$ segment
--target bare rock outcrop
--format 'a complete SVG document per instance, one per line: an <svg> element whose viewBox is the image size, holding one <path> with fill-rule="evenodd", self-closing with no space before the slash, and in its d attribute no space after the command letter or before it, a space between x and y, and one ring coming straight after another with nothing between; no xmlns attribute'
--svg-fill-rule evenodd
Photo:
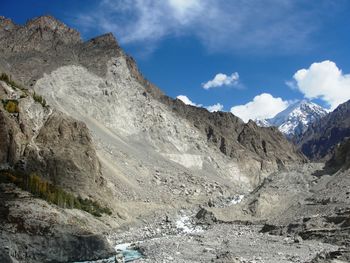
<svg viewBox="0 0 350 263"><path fill-rule="evenodd" d="M43 107L40 103L34 101L30 94L25 97L18 99L18 113L13 113L9 112L2 106L0 106L0 123L1 127L0 136L0 164L4 167L13 167L27 173L35 172L41 174L44 178L57 185L81 195L86 196L86 193L95 193L93 186L103 186L103 181L101 178L100 166L89 130L84 123L78 121L62 113L47 107ZM12 89L4 82L0 82L0 89L4 91ZM22 93L22 91L11 91L11 97L15 93ZM3 100L7 101L5 95Z"/></svg>
<svg viewBox="0 0 350 263"><path fill-rule="evenodd" d="M47 178L55 184L74 192L82 196L87 196L87 193L94 193L97 186L103 186L103 182L100 170L100 165L95 151L90 133L85 124L61 113L57 112L53 112L48 118L36 137L35 142L40 151L39 153L31 151L27 153L29 158L28 162L27 171L39 171L47 176Z"/></svg>
<svg viewBox="0 0 350 263"><path fill-rule="evenodd" d="M10 20L5 18L0 18L0 34L4 37L0 37L2 45L0 51L5 53L9 53L36 52L34 51L43 52L59 48L60 46L74 44L81 42L80 34L76 31L68 27L61 22L50 16L43 16L41 17L35 18L27 22L25 27L17 26Z"/></svg>
<svg viewBox="0 0 350 263"><path fill-rule="evenodd" d="M344 171L349 169L350 167L350 139L345 139L343 142L338 144L335 148L333 154L329 160L326 164L326 170L330 170L328 171L332 173L339 171L340 169Z"/></svg>
<svg viewBox="0 0 350 263"><path fill-rule="evenodd" d="M21 147L19 141L18 143L18 138L21 140L23 136L20 131L17 125L14 125L14 121L5 113L3 109L0 109L0 124L1 128L0 133L0 164L6 164L12 165L16 164L20 157L20 149Z"/></svg>

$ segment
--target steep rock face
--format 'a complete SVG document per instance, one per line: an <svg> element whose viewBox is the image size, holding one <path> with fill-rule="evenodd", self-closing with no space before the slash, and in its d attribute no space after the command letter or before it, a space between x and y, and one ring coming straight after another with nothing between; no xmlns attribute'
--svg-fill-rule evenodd
<svg viewBox="0 0 350 263"><path fill-rule="evenodd" d="M103 76L106 72L107 62L111 57L120 56L122 52L115 39L112 34L106 34L92 39L86 42L82 42L80 35L77 31L68 27L61 22L50 16L44 16L30 20L23 26L13 24L11 20L4 18L0 19L0 48L1 52L0 61L0 70L9 74L18 82L26 86L32 87L36 81L46 73L51 72L61 66L68 65L83 65L91 71L98 75Z"/></svg>
<svg viewBox="0 0 350 263"><path fill-rule="evenodd" d="M276 129L271 128L267 129L258 127L252 124L245 124L242 120L230 113L220 112L209 112L205 109L184 104L181 100L169 98L165 95L156 87L143 78L140 73L136 73L136 79L145 86L146 90L157 100L167 105L169 109L181 117L189 121L198 129L207 136L207 141L213 144L224 154L232 158L243 160L249 155L263 163L269 162L274 164L275 168L279 165L294 160L298 162L302 162L306 159L290 144L286 140ZM259 150L263 144L270 149L269 153ZM254 140L250 140L244 136L251 138L254 136ZM139 72L134 70L137 66L133 66L133 72Z"/></svg>
<svg viewBox="0 0 350 263"><path fill-rule="evenodd" d="M1 52L14 52L12 53L22 52L37 51L44 52L48 50L55 49L63 45L79 43L80 41L80 34L74 30L50 16L42 16L28 21L25 27L20 27L15 25L8 19L4 18L0 19L0 30L1 42L2 44L0 48Z"/></svg>
<svg viewBox="0 0 350 263"><path fill-rule="evenodd" d="M169 111L169 105L154 99L144 91L144 87L132 78L126 59L122 56L116 59L111 59L105 78L101 78L80 67L62 67L38 80L34 88L39 94L43 94L50 104L71 115L88 123L90 118L110 130L131 145L142 140L164 158L177 163L188 169L202 171L207 166L214 170L214 162L225 161L215 169L220 173L233 176L232 181L239 174L240 180L253 186L257 185L261 179L285 163L292 161L300 161L304 158L274 129L262 129L253 124L246 125L236 117L229 113L218 113L212 114L203 109L192 108L185 106L181 102ZM114 145L103 136L96 134L101 132L93 126L88 124L94 132L96 140L102 143L99 148L105 152ZM220 152L234 160L231 164L224 157L220 156ZM110 160L116 159L115 151L121 147L116 145ZM235 162L236 169L232 170ZM212 160L206 157L210 156Z"/></svg>
<svg viewBox="0 0 350 263"><path fill-rule="evenodd" d="M256 125L253 121L247 123L244 130L240 135L239 140L242 144L249 148L260 156L264 156L268 160L275 160L277 164L283 165L285 163L287 164L295 160L299 160L295 156L295 147L288 143L285 143L286 141L282 134L278 132L277 128L264 128L262 129ZM298 157L303 160L302 154L299 154Z"/></svg>
<svg viewBox="0 0 350 263"><path fill-rule="evenodd" d="M43 107L29 96L18 100L19 113L9 113L1 105L0 110L0 122L1 126L0 137L0 165L4 167L15 167L28 173L33 172L38 172L44 177L53 183L66 189L75 192L84 196L91 191L90 187L102 184L99 164L89 131L85 124L52 109ZM10 92L12 96L16 91L11 91L11 87L7 86L4 82L0 82L0 90Z"/></svg>
<svg viewBox="0 0 350 263"><path fill-rule="evenodd" d="M122 170L129 182L130 193L135 190L134 186L141 174L146 175L145 180L150 181L149 175L159 170L163 170L175 176L182 170L198 176L207 174L207 179L221 175L221 182L224 178L233 185L243 183L247 187L251 184L256 184L258 179L256 174L249 177L245 175L237 162L232 162L212 146L207 144L207 136L191 125L187 120L168 110L167 106L154 99L145 93L144 88L136 81L131 76L124 57L110 60L105 79L93 74L83 67L73 66L62 67L38 80L35 86L35 90L46 97L50 104L86 122L93 132L98 148L98 153L105 167L109 167L111 171ZM246 158L247 162L260 165L256 160ZM113 176L109 177L113 181L121 175ZM146 190L137 194L142 195L147 192L145 186L142 187ZM141 164L144 171L137 172ZM173 182L172 188L177 183ZM179 166L175 170L174 165Z"/></svg>
<svg viewBox="0 0 350 263"><path fill-rule="evenodd" d="M338 144L333 152L333 154L329 160L326 164L326 169L335 172L341 169L344 170L348 170L350 167L350 139L346 138L344 142Z"/></svg>
<svg viewBox="0 0 350 263"><path fill-rule="evenodd" d="M337 144L341 142L345 139L350 136L350 103L349 101L340 105L332 112L313 124L308 129L302 137L298 142L298 146L306 156L308 156L312 160L328 160L332 154Z"/></svg>
<svg viewBox="0 0 350 263"><path fill-rule="evenodd" d="M16 28L16 26L11 20L6 18L2 16L0 16L0 39L4 37L10 32Z"/></svg>
<svg viewBox="0 0 350 263"><path fill-rule="evenodd" d="M0 133L0 164L7 164L12 165L16 164L20 157L20 146L18 142L23 136L17 126L18 125L14 125L14 121L5 113L4 109L0 109L0 124L1 128Z"/></svg>
<svg viewBox="0 0 350 263"><path fill-rule="evenodd" d="M18 113L11 114L7 111L1 102L0 109L0 168L5 168L13 166L17 164L20 160L23 155L27 142L28 137L25 131L24 123L20 121L22 114ZM12 88L2 81L0 81L0 97L1 101L11 98L14 92Z"/></svg>
<svg viewBox="0 0 350 263"><path fill-rule="evenodd" d="M23 26L11 31L12 41L16 39L17 35L22 36L21 29L29 33L33 27L44 28L48 31L52 31L53 42L57 43L56 48L52 47L41 52L35 49L30 52L26 49L13 51L6 50L5 55L1 58L5 63L0 63L5 69L24 84L35 87L37 91L47 97L51 104L81 120L89 122L87 118L99 119L105 127L119 131L124 135L141 134L146 130L151 145L156 146L159 152L168 141L177 152L184 136L192 146L180 149L181 154L163 151L162 155L187 167L202 167L203 157L198 158L201 154L188 153L199 147L194 145L208 142L217 149L207 154L225 160L216 152L221 152L239 163L234 165L241 174L252 174L253 178L244 179L254 186L259 182L258 178L266 176L280 165L286 162L301 162L305 159L273 129L260 129L256 127L250 132L250 126L246 126L237 118L229 113L210 113L205 110L191 107L165 96L161 91L142 76L132 58L124 54L111 33L82 43L75 32L67 29L64 25L51 17L44 17L35 19ZM80 71L81 76L92 73L89 83L69 83L70 70L75 72ZM150 104L147 116L140 112L131 117L129 112L135 100L142 104L134 107L143 107ZM169 130L171 121L167 118L156 120L154 115L162 116L161 111L169 113L174 121L184 124L174 124L173 131ZM175 126L187 127L185 132L191 131L194 137L184 134L178 142L172 142L180 129ZM98 105L93 105L103 95L105 106L99 105L97 109L83 110L86 105L93 107ZM269 149L282 149L278 154L267 153L261 148L263 144ZM232 164L227 164L222 173L232 174ZM258 137L253 140L245 139L243 134L253 135ZM82 72L76 68L72 68L73 65L88 69L89 72ZM161 125L145 125L145 119ZM46 43L45 38L36 38L36 41ZM63 41L59 41L62 32L66 35ZM113 123L115 118L128 120ZM163 132L168 134L158 135L158 128ZM158 114L153 111L157 108L162 109ZM189 158L197 164L189 165ZM127 93L126 89L138 86ZM61 90L63 86L67 87L65 91ZM45 81L41 80L46 73ZM263 138L266 134L270 139ZM101 111L105 107L105 112Z"/></svg>
<svg viewBox="0 0 350 263"><path fill-rule="evenodd" d="M1 102L0 109L0 169L11 169L28 174L34 172L52 184L78 196L95 200L103 201L103 191L106 187L101 178L100 167L89 131L84 123L80 122L49 107L43 107L40 103L35 102L28 91L15 90L4 82L0 81L0 95L3 102L16 98L18 105L18 110L11 112ZM66 211L48 203L20 190L12 184L0 184L0 248L0 254L5 258L14 262L36 262L53 261L57 262L78 261L88 259L96 259L109 256L114 252L105 238L101 236L100 231L107 228L105 224L95 219L92 215L79 211ZM50 250L41 249L50 243ZM78 254L75 250L81 250Z"/></svg>
<svg viewBox="0 0 350 263"><path fill-rule="evenodd" d="M94 196L94 191L97 186L103 186L103 181L100 172L99 162L94 149L89 131L85 124L63 114L54 111L48 118L44 125L40 130L35 139L36 146L40 149L39 156L33 151L28 152L29 158L28 164L26 168L27 171L39 171L47 176L49 180L55 184L85 197L90 196Z"/></svg>
<svg viewBox="0 0 350 263"><path fill-rule="evenodd" d="M128 65L132 75L136 80L144 86L146 90L152 97L168 106L169 109L181 117L186 119L191 122L194 126L207 136L207 141L214 144L222 153L230 157L244 160L243 156L247 156L247 150L257 159L263 163L265 161L273 163L276 167L280 164L294 160L298 162L306 160L291 144L290 145L276 129L271 128L267 129L258 127L251 123L246 125L242 120L230 113L218 112L209 112L205 109L184 104L181 100L170 98L162 93L158 88L144 78L138 70L134 60L128 58ZM257 150L263 144L271 150L268 155L263 151ZM256 135L254 140L249 140L244 138L244 133L249 136Z"/></svg>

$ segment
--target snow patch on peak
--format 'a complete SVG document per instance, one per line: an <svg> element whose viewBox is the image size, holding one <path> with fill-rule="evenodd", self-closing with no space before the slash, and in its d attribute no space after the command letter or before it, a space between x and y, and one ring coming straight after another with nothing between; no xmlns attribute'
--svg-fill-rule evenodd
<svg viewBox="0 0 350 263"><path fill-rule="evenodd" d="M254 121L258 126L263 127L267 127L271 126L269 122L265 119L255 119Z"/></svg>
<svg viewBox="0 0 350 263"><path fill-rule="evenodd" d="M270 126L276 126L283 133L290 138L294 136L299 136L304 133L310 124L318 120L326 115L327 111L323 108L315 103L307 100L302 100L292 104L286 109L279 113L274 117L269 119L257 121L257 125L265 127Z"/></svg>

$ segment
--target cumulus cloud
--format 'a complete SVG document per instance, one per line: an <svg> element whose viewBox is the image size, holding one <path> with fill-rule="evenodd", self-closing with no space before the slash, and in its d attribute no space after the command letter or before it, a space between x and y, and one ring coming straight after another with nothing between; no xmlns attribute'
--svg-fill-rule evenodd
<svg viewBox="0 0 350 263"><path fill-rule="evenodd" d="M148 48L155 45L165 38L189 35L196 37L209 51L227 52L247 50L252 50L266 52L271 49L273 52L303 49L310 44L310 37L320 26L320 17L324 18L323 14L331 12L331 1L325 0L304 2L300 0L267 0L263 1L257 0L242 1L210 0L102 0L97 2L96 6L91 6L90 12L81 13L74 22L81 30L85 29L94 32L99 31L103 33L107 31L113 32L122 44L140 44L140 48Z"/></svg>
<svg viewBox="0 0 350 263"><path fill-rule="evenodd" d="M255 120L261 120L274 117L274 116L288 107L289 103L285 101L278 97L277 99L270 94L266 93L262 93L262 94L255 96L253 100L245 104L232 107L230 111L235 115L241 118L244 122L248 122L250 119Z"/></svg>
<svg viewBox="0 0 350 263"><path fill-rule="evenodd" d="M337 66L334 62L327 60L322 62L317 63L313 63L308 69L301 69L296 72L293 77L295 81L294 85L299 91L303 93L306 98L312 99L319 98L328 103L331 109L335 109L338 105L350 99L350 74L344 74Z"/></svg>
<svg viewBox="0 0 350 263"><path fill-rule="evenodd" d="M189 105L199 107L203 107L203 105L202 104L198 104L194 102L185 95L178 95L177 98L187 105ZM211 112L222 111L223 109L223 105L219 103L216 104L208 106L205 106L206 109Z"/></svg>
<svg viewBox="0 0 350 263"><path fill-rule="evenodd" d="M222 111L224 107L222 104L219 103L209 106L206 107L208 111L213 112Z"/></svg>
<svg viewBox="0 0 350 263"><path fill-rule="evenodd" d="M238 84L239 76L240 75L236 72L235 72L230 75L229 76L225 74L221 73L216 74L216 75L213 79L208 81L208 82L202 84L202 86L204 89L208 89L217 87L226 86L233 86Z"/></svg>
<svg viewBox="0 0 350 263"><path fill-rule="evenodd" d="M177 98L178 99L180 100L187 105L196 106L196 107L200 107L202 106L201 104L197 104L193 102L185 95L178 95Z"/></svg>

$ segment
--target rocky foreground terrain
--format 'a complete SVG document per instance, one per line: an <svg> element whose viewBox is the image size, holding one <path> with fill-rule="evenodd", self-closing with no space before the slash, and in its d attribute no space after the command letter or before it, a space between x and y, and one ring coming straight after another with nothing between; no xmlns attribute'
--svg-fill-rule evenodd
<svg viewBox="0 0 350 263"><path fill-rule="evenodd" d="M230 113L219 112L211 113L204 109L186 105L180 101L168 97L142 76L132 58L123 52L113 35L108 34L83 42L78 32L52 17L44 16L29 21L24 25L17 25L7 18L0 17L0 233L0 262L69 262L94 261L121 262L133 257L140 262L311 262L348 262L349 230L349 198L348 153L347 143L334 150L325 170L321 165L307 163L308 159L275 128L258 127L253 121L246 123ZM135 243L131 248L124 243ZM123 251L116 252L115 247Z"/></svg>
<svg viewBox="0 0 350 263"><path fill-rule="evenodd" d="M349 172L341 170L334 174L326 174L322 164L306 164L279 172L272 175L258 188L239 202L238 197L231 200L212 200L207 204L188 210L183 210L173 214L167 214L160 218L150 218L137 225L133 225L119 230L108 237L115 244L128 243L134 249L141 252L143 257L136 262L327 262L340 263L349 262L350 258L349 241L349 207L350 201L349 180Z"/></svg>

